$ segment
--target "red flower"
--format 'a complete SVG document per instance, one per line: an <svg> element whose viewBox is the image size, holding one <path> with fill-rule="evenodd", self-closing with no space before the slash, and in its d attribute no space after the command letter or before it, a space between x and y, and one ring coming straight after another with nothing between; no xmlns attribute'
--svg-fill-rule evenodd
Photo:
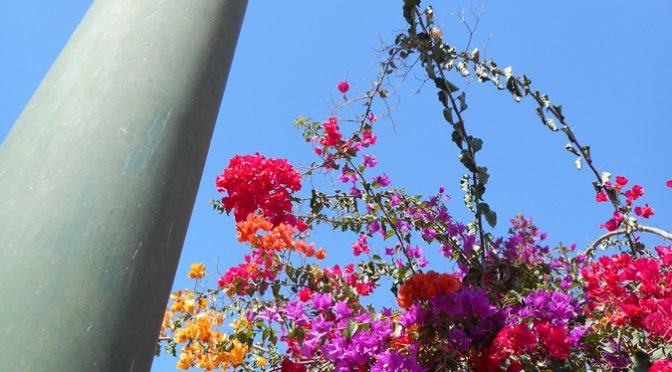
<svg viewBox="0 0 672 372"><path fill-rule="evenodd" d="M303 232L307 230L308 228L308 227L303 220L298 220L296 227L299 232Z"/></svg>
<svg viewBox="0 0 672 372"><path fill-rule="evenodd" d="M339 127L338 126L336 117L331 117L327 122L322 124L322 126L325 131L325 135L321 136L320 143L325 146L334 146L339 144L342 140L342 136L339 131Z"/></svg>
<svg viewBox="0 0 672 372"><path fill-rule="evenodd" d="M668 359L660 359L653 363L653 365L649 368L648 372L667 372L672 371L672 360Z"/></svg>
<svg viewBox="0 0 672 372"><path fill-rule="evenodd" d="M290 200L291 193L301 190L301 174L291 166L287 160L266 158L258 153L254 155L238 156L233 157L224 172L216 178L217 191L225 192L229 195L222 198L222 203L227 212L234 210L234 217L237 222L245 220L249 214L254 213L259 210L276 226L283 222L294 226L296 222L295 216L291 214L292 204Z"/></svg>
<svg viewBox="0 0 672 372"><path fill-rule="evenodd" d="M358 256L362 253L370 253L370 248L367 244L367 235L363 234L361 234L357 242L353 243L352 247L353 249L353 255Z"/></svg>
<svg viewBox="0 0 672 372"><path fill-rule="evenodd" d="M281 372L306 372L307 370L305 366L294 362L290 359L286 358L282 361L281 366Z"/></svg>
<svg viewBox="0 0 672 372"><path fill-rule="evenodd" d="M615 176L616 185L617 183L616 188L619 189L626 185L629 182L627 178L623 176L617 176L616 178Z"/></svg>
<svg viewBox="0 0 672 372"><path fill-rule="evenodd" d="M312 297L313 293L311 289L307 287L305 288L303 288L298 294L299 298L301 302L305 302L309 301Z"/></svg>
<svg viewBox="0 0 672 372"><path fill-rule="evenodd" d="M666 183L666 185L668 188L672 188L672 180L668 180Z"/></svg>
<svg viewBox="0 0 672 372"><path fill-rule="evenodd" d="M366 130L362 133L362 137L363 137L361 142L364 147L370 147L368 146L373 145L376 143L377 137L374 136L370 130Z"/></svg>
<svg viewBox="0 0 672 372"><path fill-rule="evenodd" d="M609 199L608 198L605 192L599 192L596 196L596 201L599 202L605 202Z"/></svg>
<svg viewBox="0 0 672 372"><path fill-rule="evenodd" d="M660 337L668 342L672 341L672 300L668 299L663 300L658 300L655 311L648 315L644 321L644 327L651 335Z"/></svg>
<svg viewBox="0 0 672 372"><path fill-rule="evenodd" d="M570 348L570 341L568 337L568 329L564 327L555 327L545 322L535 324L535 328L539 334L542 344L544 344L552 357L559 360L563 360L569 358Z"/></svg>
<svg viewBox="0 0 672 372"><path fill-rule="evenodd" d="M634 185L632 189L625 192L624 194L628 200L636 200L640 197L644 195L644 189L639 185Z"/></svg>
<svg viewBox="0 0 672 372"><path fill-rule="evenodd" d="M672 266L672 246L656 246L655 249L657 252L662 261L665 266Z"/></svg>
<svg viewBox="0 0 672 372"><path fill-rule="evenodd" d="M640 216L644 218L648 218L654 215L654 210L649 204L645 204L645 206L643 207L636 207L634 211L637 216Z"/></svg>
<svg viewBox="0 0 672 372"><path fill-rule="evenodd" d="M349 90L349 84L347 81L343 81L339 83L337 87L340 92L344 94Z"/></svg>
<svg viewBox="0 0 672 372"><path fill-rule="evenodd" d="M499 367L503 361L514 355L519 356L527 353L533 350L538 345L538 339L536 333L531 330L526 324L523 323L513 327L507 327L501 330L497 335L490 346L485 353L488 357L490 363L481 363L484 365L478 370L491 371L493 367ZM516 361L511 361L508 371L518 371L522 370L522 365Z"/></svg>

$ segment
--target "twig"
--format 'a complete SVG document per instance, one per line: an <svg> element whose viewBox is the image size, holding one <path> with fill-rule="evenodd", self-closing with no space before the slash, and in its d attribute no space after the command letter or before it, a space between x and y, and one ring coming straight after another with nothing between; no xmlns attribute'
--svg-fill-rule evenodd
<svg viewBox="0 0 672 372"><path fill-rule="evenodd" d="M625 234L629 234L629 232L624 229L621 229L609 232L601 236L587 248L586 253L587 255L592 253L596 248L606 240L612 237ZM638 225L631 230L642 232L650 233L661 237L667 240L672 241L672 234L664 230L657 228L642 225Z"/></svg>

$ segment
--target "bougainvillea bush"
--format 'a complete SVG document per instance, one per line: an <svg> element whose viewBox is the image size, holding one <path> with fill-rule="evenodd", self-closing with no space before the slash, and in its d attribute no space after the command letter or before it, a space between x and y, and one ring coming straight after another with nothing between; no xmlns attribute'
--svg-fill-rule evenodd
<svg viewBox="0 0 672 372"><path fill-rule="evenodd" d="M646 189L631 180L599 171L590 156L590 148L581 144L563 116L561 107L532 87L530 80L479 56L478 50L458 52L444 41L431 7L421 8L418 0L406 0L402 10L409 29L397 36L370 90L348 101L350 86L346 81L334 85L345 98L336 115L317 121L300 117L295 123L310 146L315 160L303 170L282 159L271 159L260 153L235 156L215 182L222 199L212 202L216 210L235 218L238 241L249 250L242 261L217 274L200 263L193 264L188 276L196 281L195 289L173 292L164 320L160 342L167 352L177 356L177 369L296 371L438 371L602 370L672 371L672 246L646 246L641 236L652 233L670 241L672 236L661 229L646 226L645 221L655 215L655 208L641 201ZM567 137L567 150L576 157L575 165L594 174L595 203L609 203L613 208L601 226L605 233L584 250L572 245L550 247L546 235L525 215L513 216L506 236L494 236L490 231L498 222L497 214L484 199L489 170L476 159L484 141L470 134L462 114L467 109L466 96L457 83L467 77L511 94L515 100L531 99L544 126ZM461 221L451 216L443 187L430 196L409 195L378 168L376 128L386 115L374 112L375 102L385 102L388 94L384 83L392 76L403 76L421 71L437 90L439 103L466 174L459 180L472 221ZM353 237L351 246L328 248L351 251L352 264L329 266L321 264L329 251L315 246L310 233L320 225L329 226ZM426 251L436 249L451 269L444 273L430 270ZM397 307L373 307L366 298L376 291L394 296ZM328 192L309 187L316 178L332 177L336 187ZM216 276L215 288L203 287L202 278Z"/></svg>

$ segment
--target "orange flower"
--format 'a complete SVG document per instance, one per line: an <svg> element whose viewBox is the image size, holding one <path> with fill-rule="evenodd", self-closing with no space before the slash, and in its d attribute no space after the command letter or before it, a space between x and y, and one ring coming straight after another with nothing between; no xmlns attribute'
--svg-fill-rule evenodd
<svg viewBox="0 0 672 372"><path fill-rule="evenodd" d="M325 248L319 248L315 253L315 257L319 260L323 260L326 256L326 251L323 249Z"/></svg>
<svg viewBox="0 0 672 372"><path fill-rule="evenodd" d="M304 240L299 240L295 242L295 249L300 252L304 254L308 257L312 257L316 253L314 249L315 243L313 243L309 245L306 244Z"/></svg>
<svg viewBox="0 0 672 372"><path fill-rule="evenodd" d="M457 292L461 286L459 279L453 274L439 274L430 270L427 274L421 273L414 274L411 278L400 287L398 293L397 298L399 306L406 309L411 307L415 303L428 300L437 295Z"/></svg>
<svg viewBox="0 0 672 372"><path fill-rule="evenodd" d="M192 279L199 279L204 277L206 273L205 269L205 265L202 263L195 263L191 265L191 268L187 276Z"/></svg>

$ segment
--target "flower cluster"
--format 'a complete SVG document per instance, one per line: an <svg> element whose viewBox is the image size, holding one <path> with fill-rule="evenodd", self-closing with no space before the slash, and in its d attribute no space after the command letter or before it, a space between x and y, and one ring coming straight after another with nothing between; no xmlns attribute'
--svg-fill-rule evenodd
<svg viewBox="0 0 672 372"><path fill-rule="evenodd" d="M250 346L239 341L218 330L223 324L225 317L225 313L213 309L208 305L216 298L186 290L171 294L172 303L165 315L162 325L161 332L161 337L172 340L168 345L174 354L176 345L185 344L181 347L176 368L186 370L195 367L208 371L220 369L224 370L237 367L244 363L246 355L250 352ZM188 276L193 279L201 279L205 274L205 266L201 264L194 264Z"/></svg>
<svg viewBox="0 0 672 372"><path fill-rule="evenodd" d="M251 244L253 248L251 254L244 256L244 262L240 265L229 268L219 280L218 284L229 296L246 294L251 295L261 288L267 286L269 282L275 280L279 271L284 268L278 253L288 250L293 250L301 253L307 257L315 257L322 260L326 255L325 249L321 248L315 251L314 244L306 244L304 240L294 239L296 229L290 225L282 223L275 226L262 215L249 214L246 219L237 223L238 241Z"/></svg>
<svg viewBox="0 0 672 372"><path fill-rule="evenodd" d="M628 188L629 180L622 176L596 183L598 202L610 201L614 208L613 217L601 226L611 232L600 240L626 235L618 244L631 248L630 252L594 258L594 249L577 255L575 244L553 246L531 219L520 215L512 219L507 235L499 237L483 233L478 217L492 212L481 200L464 199L478 219L473 223L460 223L449 212L444 188L429 198L409 195L392 185L387 173L367 174L380 163L377 157L363 153L378 141L372 130L376 118L368 102L366 112L355 120L341 121L334 116L321 123L301 119L296 121L321 161L312 164L308 173L320 169L348 186L329 195L312 189L310 198L293 198L291 194L301 189L301 175L284 159L268 159L261 155L236 156L216 182L218 191L228 193L221 201L221 209L234 212L238 241L251 247L241 263L227 268L214 289L178 291L172 294L161 331L168 351L176 355L180 345L177 368L225 369L252 366L287 372L306 372L312 370L359 371L403 371L472 370L485 372L535 370L627 370L671 371L672 365L672 246L656 246L657 257L649 254L636 232L644 230L632 215L647 219L655 214L650 204L635 205L645 192L639 184ZM321 224L352 233L355 241L347 251L356 262L326 266L321 263L327 252L306 241L315 225ZM366 305L366 297L382 286L396 295L396 304L389 308ZM436 272L425 255L435 247L454 267L447 272ZM195 262L187 275L199 284L206 275L205 264ZM227 334L223 330L224 313L236 316ZM351 87L344 81L337 88L344 95ZM465 176L462 187L476 189ZM363 97L379 95L378 86ZM476 177L484 178L483 169L475 168ZM433 31L433 39L441 39L441 34ZM349 131L347 123L359 123ZM377 251L379 242L385 254Z"/></svg>
<svg viewBox="0 0 672 372"><path fill-rule="evenodd" d="M625 186L630 182L625 176L616 176L614 185L610 182L605 182L603 186L604 190L597 193L596 198L596 202L605 202L609 200L608 192L616 201L619 195L625 197L625 207L614 211L613 217L600 226L609 231L614 231L618 229L625 220L625 214L634 211L635 215L647 219L654 215L655 211L648 203L641 206L635 206L633 209L633 202L644 196L644 188L640 185L634 185L632 188L625 190Z"/></svg>
<svg viewBox="0 0 672 372"><path fill-rule="evenodd" d="M672 255L669 247L658 246L659 258L633 258L626 254L617 255L610 257L601 257L581 271L586 284L586 313L594 318L601 319L613 325L620 326L628 326L644 330L653 337L658 337L667 342L672 341L672 272L671 267Z"/></svg>
<svg viewBox="0 0 672 372"><path fill-rule="evenodd" d="M221 175L217 176L216 181L217 191L229 194L220 200L227 213L233 210L236 221L243 221L250 213L256 213L258 209L275 225L282 223L294 225L296 221L295 216L291 214L292 206L290 199L291 194L301 189L301 175L285 159L276 159L266 158L258 153L254 155L235 156Z"/></svg>
<svg viewBox="0 0 672 372"><path fill-rule="evenodd" d="M452 274L440 274L430 270L427 274L419 273L415 274L399 288L397 299L398 304L402 308L408 309L414 304L419 302L428 300L438 295L455 292L460 289L461 284L458 278Z"/></svg>

